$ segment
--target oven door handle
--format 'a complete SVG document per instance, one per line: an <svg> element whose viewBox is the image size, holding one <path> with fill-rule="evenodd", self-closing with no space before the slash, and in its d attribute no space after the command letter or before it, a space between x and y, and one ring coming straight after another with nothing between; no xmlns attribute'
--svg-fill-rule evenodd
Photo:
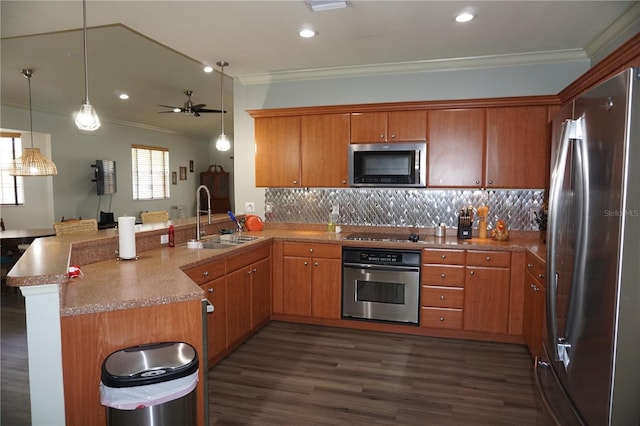
<svg viewBox="0 0 640 426"><path fill-rule="evenodd" d="M343 267L348 268L356 269L379 270L395 271L410 272L419 272L421 268L417 267L402 266L384 265L372 265L368 264L348 263L343 263Z"/></svg>

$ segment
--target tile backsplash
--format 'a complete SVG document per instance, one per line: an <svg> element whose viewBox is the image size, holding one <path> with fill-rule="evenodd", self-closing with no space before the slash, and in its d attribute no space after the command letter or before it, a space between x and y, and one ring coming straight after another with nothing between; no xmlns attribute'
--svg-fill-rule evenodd
<svg viewBox="0 0 640 426"><path fill-rule="evenodd" d="M339 206L339 212L336 223L343 225L365 226L416 227L431 227L437 223L443 223L450 227L457 226L457 213L461 207L468 206L478 207L483 204L489 207L489 228L499 219L504 219L511 230L538 230L538 225L530 220L530 209L539 212L544 202L544 190L458 190L349 188L343 189L312 188L308 189L268 188L265 194L265 205L271 205L272 212L265 215L266 222L319 224L327 222L333 206Z"/></svg>

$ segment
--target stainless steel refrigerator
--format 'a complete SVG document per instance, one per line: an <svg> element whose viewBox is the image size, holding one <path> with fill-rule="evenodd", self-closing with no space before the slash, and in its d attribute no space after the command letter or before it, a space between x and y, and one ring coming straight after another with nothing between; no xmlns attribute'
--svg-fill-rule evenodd
<svg viewBox="0 0 640 426"><path fill-rule="evenodd" d="M632 67L590 90L558 113L554 120L555 138L552 149L551 180L547 234L547 253L546 332L543 357L536 363L536 380L543 400L557 423L563 425L640 425L640 89L640 70Z"/></svg>

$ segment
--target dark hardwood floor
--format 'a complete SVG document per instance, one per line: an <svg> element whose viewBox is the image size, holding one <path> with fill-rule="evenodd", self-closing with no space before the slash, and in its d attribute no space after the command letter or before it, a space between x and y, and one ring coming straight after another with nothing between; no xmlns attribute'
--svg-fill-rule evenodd
<svg viewBox="0 0 640 426"><path fill-rule="evenodd" d="M514 425L551 425L538 398L532 374L532 362L524 346L409 336L277 322L272 322L209 372L210 418L213 425Z"/></svg>
<svg viewBox="0 0 640 426"><path fill-rule="evenodd" d="M209 372L210 424L215 426L264 425L550 425L535 391L530 358L524 346L409 336L278 322L272 322ZM0 425L29 425L30 421L27 356L23 297L10 291L2 295L1 330L1 400Z"/></svg>

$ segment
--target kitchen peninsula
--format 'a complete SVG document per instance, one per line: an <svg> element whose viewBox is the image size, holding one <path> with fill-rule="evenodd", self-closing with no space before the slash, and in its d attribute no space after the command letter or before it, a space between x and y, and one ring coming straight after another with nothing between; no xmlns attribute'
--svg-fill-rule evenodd
<svg viewBox="0 0 640 426"><path fill-rule="evenodd" d="M31 382L33 420L58 413L70 424L104 424L104 409L99 402L98 381L101 362L110 353L124 347L163 340L176 340L191 343L200 355L200 384L198 390L199 424L204 424L204 400L203 386L207 362L203 353L202 300L205 293L191 273L206 265L238 262L250 252L267 250L270 288L260 297L268 299L267 323L270 319L428 335L456 335L481 338L483 333L441 330L427 326L415 327L341 320L339 314L329 318L315 318L288 314L282 310L283 294L282 280L284 244L291 243L302 245L351 246L435 249L506 251L512 253L509 284L509 333L498 335L489 333L487 339L522 343L524 259L527 251L544 259L544 248L537 233L524 233L506 242L474 239L461 241L452 236L444 239L428 235L429 230L418 230L424 235L420 243L404 242L389 243L350 241L345 237L363 227L345 227L342 234L330 233L318 225L299 225L295 228L268 224L264 231L246 233L259 239L228 249L187 249L185 242L195 235L194 218L175 222L176 248L159 245L161 235L166 233L165 224L143 225L137 232L137 261L116 260L117 230L104 230L82 236L61 236L36 240L8 276L8 285L21 288L27 300L30 374L39 374ZM216 215L213 225L207 227L207 235L231 226L225 215ZM64 390L64 401L58 401L61 407L52 407L51 396L56 386ZM67 279L67 266L80 264L84 277ZM46 377L60 373L57 384L41 383L42 368L47 371ZM266 322L251 324L252 333ZM227 328L231 329L235 320L229 316ZM232 283L232 274L227 274L227 287ZM59 342L55 345L56 321ZM246 333L239 335L241 340L249 337ZM233 268L226 266L227 273Z"/></svg>

